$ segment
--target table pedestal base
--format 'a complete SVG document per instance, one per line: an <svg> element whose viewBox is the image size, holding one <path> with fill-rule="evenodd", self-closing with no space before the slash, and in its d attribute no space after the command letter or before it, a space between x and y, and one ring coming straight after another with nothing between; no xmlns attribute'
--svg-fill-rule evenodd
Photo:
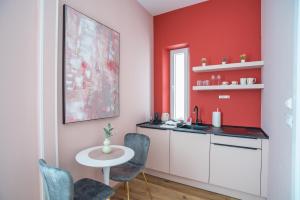
<svg viewBox="0 0 300 200"><path fill-rule="evenodd" d="M104 184L105 184L109 186L110 172L110 167L104 167L103 170L104 180Z"/></svg>

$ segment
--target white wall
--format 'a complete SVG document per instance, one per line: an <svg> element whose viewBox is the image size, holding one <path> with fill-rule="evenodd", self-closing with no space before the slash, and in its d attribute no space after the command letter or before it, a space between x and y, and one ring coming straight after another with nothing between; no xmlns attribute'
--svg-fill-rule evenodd
<svg viewBox="0 0 300 200"><path fill-rule="evenodd" d="M295 57L296 63L294 78L295 76L294 86L295 104L294 102L295 107L294 111L295 123L294 135L293 140L294 144L293 149L293 168L294 166L293 172L294 170L293 179L293 199L298 200L296 199L300 199L300 55L300 5L300 1L298 0L297 11L297 30L296 34L297 40L297 45L295 53Z"/></svg>
<svg viewBox="0 0 300 200"><path fill-rule="evenodd" d="M151 77L152 68L153 18L134 0L91 0L87 1L77 0L67 1L68 4L121 33L120 97L121 109L120 117L112 119L98 120L67 125L62 125L62 96L61 92L62 84L61 80L62 62L61 58L62 52L62 1L44 0L29 0L25 1L9 0L0 0L0 59L2 66L0 81L1 98L0 103L1 108L0 117L1 132L0 137L0 155L1 159L0 172L1 181L0 186L0 199L25 199L36 200L40 198L39 172L37 162L40 152L44 152L45 158L50 164L55 165L57 160L56 149L58 141L59 151L60 167L70 170L75 178L86 177L99 178L99 171L78 165L74 159L76 153L83 148L102 143L103 135L102 128L108 122L112 122L116 130L113 143L122 143L124 133L135 130L135 124L144 121L150 115L151 105L151 94L152 90ZM43 151L39 150L40 99L43 104L44 146ZM44 28L44 42L40 43L40 28ZM40 2L44 2L44 11L39 8ZM44 26L39 28L39 20L43 20ZM43 59L43 68L40 68L39 59ZM57 124L59 133L57 141L56 128ZM42 52L39 51L40 44L43 44ZM43 71L43 79L38 75ZM44 93L39 93L42 85ZM42 11L44 18L39 17Z"/></svg>
<svg viewBox="0 0 300 200"><path fill-rule="evenodd" d="M44 139L44 157L48 164L56 166L58 165L57 146L57 136L58 132L57 127L57 58L58 54L57 49L58 44L57 40L58 32L57 12L58 4L58 0L38 0L43 3L43 8L42 15L43 26L41 27L43 30L43 35L42 42L43 52L41 52L43 61L43 121L44 133L43 131Z"/></svg>
<svg viewBox="0 0 300 200"><path fill-rule="evenodd" d="M39 155L38 146L38 43L38 6L38 2L34 0L19 1L15 0L0 0L0 60L1 64L0 83L1 98L0 101L0 156L1 160L0 169L0 200L9 200L26 199L35 200L39 199L39 176L37 160Z"/></svg>
<svg viewBox="0 0 300 200"><path fill-rule="evenodd" d="M293 76L295 41L295 33L296 29L295 22L295 16L296 0L262 0L262 57L265 62L263 70L263 81L265 85L262 95L262 127L270 137L269 166L269 177L268 181L269 185L269 199L274 200L287 200L292 198L291 192L292 186L292 129L286 123L287 116L293 113L285 105L285 101L289 98L293 96Z"/></svg>
<svg viewBox="0 0 300 200"><path fill-rule="evenodd" d="M120 65L120 117L83 122L64 125L62 123L62 97L61 93L62 83L60 82L62 74L61 47L62 37L59 38L60 43L58 56L59 56L58 81L59 79L58 92L58 105L59 131L58 135L59 149L59 159L60 167L70 170L75 179L83 177L99 178L100 171L79 165L75 160L75 155L81 150L90 146L103 144L103 127L110 121L115 128L115 133L112 139L112 143L122 143L124 134L135 131L135 127L136 123L143 122L150 115L151 105L151 80L153 29L153 17L148 14L135 0L91 0L87 1L79 0L66 0L66 4L108 26L119 32L121 40ZM59 34L61 37L62 20L62 5L60 5L60 23L59 21L60 29ZM63 4L64 0L59 3Z"/></svg>

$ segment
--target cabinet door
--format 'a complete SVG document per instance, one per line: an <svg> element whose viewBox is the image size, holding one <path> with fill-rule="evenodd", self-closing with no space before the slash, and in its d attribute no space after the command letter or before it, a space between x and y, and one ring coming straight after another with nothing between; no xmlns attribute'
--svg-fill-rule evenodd
<svg viewBox="0 0 300 200"><path fill-rule="evenodd" d="M146 135L149 136L150 140L150 144L147 161L146 164L146 168L162 172L169 173L169 137L170 131L168 130L151 129L147 128L142 128L138 127L137 130L138 133L141 133Z"/></svg>
<svg viewBox="0 0 300 200"><path fill-rule="evenodd" d="M210 170L210 184L213 184L236 190L241 191L252 194L260 195L260 183L261 161L261 149L255 148L235 146L215 143L217 144L211 143Z"/></svg>
<svg viewBox="0 0 300 200"><path fill-rule="evenodd" d="M199 181L203 182L208 183L209 173L209 158L210 138L210 134L200 134L181 132L172 131L170 138L170 173L174 175Z"/></svg>

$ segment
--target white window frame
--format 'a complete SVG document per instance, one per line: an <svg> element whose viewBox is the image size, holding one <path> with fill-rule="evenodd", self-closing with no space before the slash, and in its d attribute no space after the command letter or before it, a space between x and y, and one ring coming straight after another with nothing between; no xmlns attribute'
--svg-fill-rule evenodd
<svg viewBox="0 0 300 200"><path fill-rule="evenodd" d="M170 51L170 115L173 120L174 118L174 95L175 91L174 84L174 58L175 54L182 53L186 54L185 55L185 64L184 62L185 68L185 103L186 101L185 108L185 113L184 120L188 120L187 119L189 115L189 104L190 106L189 99L189 84L190 80L189 75L189 48L183 48L179 49L175 49Z"/></svg>

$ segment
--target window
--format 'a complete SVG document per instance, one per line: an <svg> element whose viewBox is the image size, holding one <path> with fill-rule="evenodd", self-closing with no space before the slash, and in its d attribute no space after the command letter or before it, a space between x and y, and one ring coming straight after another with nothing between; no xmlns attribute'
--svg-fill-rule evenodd
<svg viewBox="0 0 300 200"><path fill-rule="evenodd" d="M189 53L188 48L184 48L180 49L172 50L170 51L171 69L171 79L171 92L170 90L171 98L170 96L171 104L171 118L176 120L180 119L184 119L185 121L188 117L189 103L189 58Z"/></svg>

